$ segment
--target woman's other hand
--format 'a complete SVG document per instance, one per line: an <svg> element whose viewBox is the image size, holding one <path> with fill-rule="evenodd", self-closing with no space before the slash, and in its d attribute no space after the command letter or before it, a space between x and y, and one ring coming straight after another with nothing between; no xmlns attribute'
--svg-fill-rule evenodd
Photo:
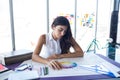
<svg viewBox="0 0 120 80"><path fill-rule="evenodd" d="M50 60L48 63L49 66L55 70L59 70L63 68L62 67L61 63L59 63L59 62L54 60Z"/></svg>

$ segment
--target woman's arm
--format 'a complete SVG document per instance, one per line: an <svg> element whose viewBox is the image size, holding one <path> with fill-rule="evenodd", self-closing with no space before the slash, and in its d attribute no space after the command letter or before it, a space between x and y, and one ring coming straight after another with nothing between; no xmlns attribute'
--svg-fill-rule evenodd
<svg viewBox="0 0 120 80"><path fill-rule="evenodd" d="M69 50L68 54L63 54L59 57L65 58L63 57L69 57L67 58L74 57L83 57L84 54L82 49L81 48L72 36L71 40L73 49L74 49L74 52L70 52Z"/></svg>
<svg viewBox="0 0 120 80"><path fill-rule="evenodd" d="M62 69L62 65L57 61L51 59L47 59L40 56L39 55L41 51L43 45L46 44L46 39L45 35L41 35L39 39L36 47L32 55L32 60L37 62L49 65L50 67L54 69L59 69L57 70Z"/></svg>
<svg viewBox="0 0 120 80"><path fill-rule="evenodd" d="M46 39L45 38L45 34L41 35L39 39L35 49L32 55L32 60L34 60L34 61L42 63L47 64L49 60L46 59L40 56L39 55L41 51L42 47L45 43Z"/></svg>

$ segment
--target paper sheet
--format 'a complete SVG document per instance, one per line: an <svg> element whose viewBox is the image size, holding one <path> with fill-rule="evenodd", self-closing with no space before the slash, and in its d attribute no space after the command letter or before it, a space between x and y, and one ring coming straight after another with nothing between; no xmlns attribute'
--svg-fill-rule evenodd
<svg viewBox="0 0 120 80"><path fill-rule="evenodd" d="M38 72L35 70L29 71L31 70L26 70L24 71L20 71L12 73L9 75L8 80L27 80L39 78Z"/></svg>
<svg viewBox="0 0 120 80"><path fill-rule="evenodd" d="M12 70L10 70L3 73L0 73L0 80L6 80L8 78L9 74L13 73L15 71Z"/></svg>
<svg viewBox="0 0 120 80"><path fill-rule="evenodd" d="M40 72L40 67L46 66L48 65L44 65L40 63L35 62L31 60L26 61L21 64L32 64L34 66L33 69L38 71L38 72L41 78L42 77L53 77L68 76L75 76L90 75L98 75L102 73L97 73L93 71L87 70L80 67L78 66L83 65L104 65L102 64L106 65L105 64L108 66L104 66L107 68L111 71L117 76L118 76L117 71L120 71L120 68L119 68L116 66L110 63L98 56L94 54L85 54L84 57L74 58L68 58L60 59L57 61L68 62L72 62L77 64L77 66L75 67L65 69L59 70L54 70L49 67L48 66L49 72L49 74L47 75L40 75L41 71ZM112 70L111 68L112 66Z"/></svg>

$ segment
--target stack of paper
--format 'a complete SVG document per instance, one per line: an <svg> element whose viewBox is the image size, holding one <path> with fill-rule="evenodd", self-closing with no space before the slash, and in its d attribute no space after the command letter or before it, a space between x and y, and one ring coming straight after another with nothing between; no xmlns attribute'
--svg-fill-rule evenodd
<svg viewBox="0 0 120 80"><path fill-rule="evenodd" d="M13 72L13 71L4 66L5 65L0 64L0 80L4 80L8 78L8 75Z"/></svg>
<svg viewBox="0 0 120 80"><path fill-rule="evenodd" d="M28 70L23 70L25 71L16 71L9 75L8 80L28 80L35 79L39 78L38 72L35 70L30 70L32 71Z"/></svg>

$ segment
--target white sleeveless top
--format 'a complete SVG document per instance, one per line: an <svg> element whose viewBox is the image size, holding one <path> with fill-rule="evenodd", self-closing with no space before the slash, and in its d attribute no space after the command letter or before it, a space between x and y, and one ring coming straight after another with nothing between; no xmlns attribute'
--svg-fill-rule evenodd
<svg viewBox="0 0 120 80"><path fill-rule="evenodd" d="M41 56L45 58L49 57L51 55L56 54L60 54L61 52L60 44L60 40L57 40L57 41L53 39L52 34L53 33L50 33L46 34L46 39L45 52L40 53L40 57Z"/></svg>

